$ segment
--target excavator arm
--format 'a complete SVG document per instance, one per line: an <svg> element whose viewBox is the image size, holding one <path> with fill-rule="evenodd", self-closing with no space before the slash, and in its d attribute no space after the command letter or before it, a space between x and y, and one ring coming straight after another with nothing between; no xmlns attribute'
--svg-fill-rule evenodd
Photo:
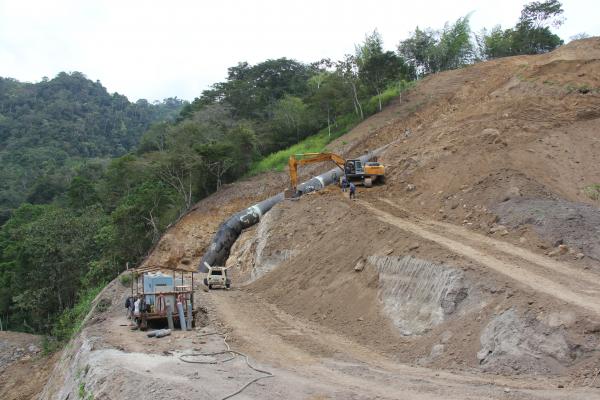
<svg viewBox="0 0 600 400"><path fill-rule="evenodd" d="M291 155L288 162L291 187L294 191L297 186L297 170L299 165L327 161L333 161L343 172L346 160L342 157L334 153L305 153L301 154Z"/></svg>

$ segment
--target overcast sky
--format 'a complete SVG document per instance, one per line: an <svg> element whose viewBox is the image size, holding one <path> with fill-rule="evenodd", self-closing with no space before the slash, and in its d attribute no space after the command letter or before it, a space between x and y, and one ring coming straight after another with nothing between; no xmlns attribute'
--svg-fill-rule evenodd
<svg viewBox="0 0 600 400"><path fill-rule="evenodd" d="M472 12L471 25L474 31L500 24L504 27L514 26L525 0L424 0L416 1L382 0L305 0L301 1L271 0L168 1L102 0L0 0L0 76L35 82L46 76L51 78L61 71L80 71L92 80L100 80L109 91L124 94L132 101L142 98L153 100L176 96L190 101L211 84L225 79L227 68L242 60L254 63L270 58L286 57L308 62L327 57L335 59L353 51L354 44L362 41L366 33L377 28L383 37L386 48L392 49L417 26L438 28L447 22ZM566 22L557 32L566 41L575 34L585 32L591 35L600 35L600 3L596 0L562 0Z"/></svg>

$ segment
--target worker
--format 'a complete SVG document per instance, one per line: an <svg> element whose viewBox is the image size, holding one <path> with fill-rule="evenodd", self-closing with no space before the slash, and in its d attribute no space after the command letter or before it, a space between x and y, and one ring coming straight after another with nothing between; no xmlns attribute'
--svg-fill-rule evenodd
<svg viewBox="0 0 600 400"><path fill-rule="evenodd" d="M128 296L125 303L125 307L127 308L127 318L129 319L133 319L133 314L135 298L132 296Z"/></svg>
<svg viewBox="0 0 600 400"><path fill-rule="evenodd" d="M138 296L134 303L134 316L135 318L139 318L140 314L141 298L142 297Z"/></svg>
<svg viewBox="0 0 600 400"><path fill-rule="evenodd" d="M130 301L131 313L131 318L130 327L133 331L138 329L141 321L141 313L140 313L142 305L141 304L141 296L137 295L135 297L131 297Z"/></svg>
<svg viewBox="0 0 600 400"><path fill-rule="evenodd" d="M353 182L350 182L349 191L349 198L351 199L355 199L356 195L355 196L356 187Z"/></svg>
<svg viewBox="0 0 600 400"><path fill-rule="evenodd" d="M344 176L341 178L341 182L342 192L346 192L347 184L346 176Z"/></svg>

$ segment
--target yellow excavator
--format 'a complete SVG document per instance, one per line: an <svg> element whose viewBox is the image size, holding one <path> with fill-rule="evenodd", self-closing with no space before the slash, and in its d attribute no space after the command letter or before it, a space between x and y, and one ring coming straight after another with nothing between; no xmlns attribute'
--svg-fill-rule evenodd
<svg viewBox="0 0 600 400"><path fill-rule="evenodd" d="M340 185L345 176L346 182L358 182L366 187L370 187L376 182L383 182L385 175L385 167L377 161L365 162L359 159L351 159L347 160L337 154L325 152L323 153L306 153L291 155L288 162L291 188L295 194L297 186L297 174L298 166L313 163L327 161L333 161L341 170L343 174L340 178Z"/></svg>

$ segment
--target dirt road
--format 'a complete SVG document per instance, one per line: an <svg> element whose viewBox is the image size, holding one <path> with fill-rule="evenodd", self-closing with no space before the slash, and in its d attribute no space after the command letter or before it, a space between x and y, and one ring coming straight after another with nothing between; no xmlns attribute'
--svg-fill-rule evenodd
<svg viewBox="0 0 600 400"><path fill-rule="evenodd" d="M371 204L361 200L360 204L371 212L381 221L439 244L451 251L466 257L509 277L518 283L566 302L586 309L600 315L600 286L597 275L576 269L564 263L555 261L509 243L484 236L462 227L445 223L424 219L412 220L396 216ZM383 200L389 205L397 207L393 202Z"/></svg>
<svg viewBox="0 0 600 400"><path fill-rule="evenodd" d="M600 399L600 393L590 389L564 390L556 389L556 383L546 378L517 380L504 377L479 376L475 374L458 374L445 371L414 367L400 364L322 326L288 314L254 294L241 290L227 292L213 291L201 298L230 332L233 347L247 352L265 365L271 365L280 373L303 380L313 386L314 399L329 398L369 398L392 399L401 398L420 399L497 399L509 397L513 399ZM269 392L270 381L265 381L263 391Z"/></svg>

